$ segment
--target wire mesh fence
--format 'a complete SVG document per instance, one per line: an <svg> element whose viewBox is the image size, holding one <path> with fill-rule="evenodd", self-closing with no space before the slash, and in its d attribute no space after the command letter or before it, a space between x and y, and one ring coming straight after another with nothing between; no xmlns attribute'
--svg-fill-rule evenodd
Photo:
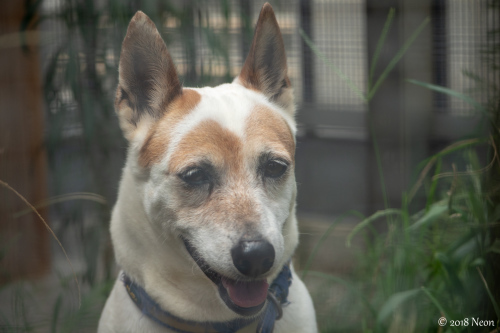
<svg viewBox="0 0 500 333"><path fill-rule="evenodd" d="M184 86L198 87L229 82L238 74L250 47L254 28L262 3L248 0L128 0L75 0L26 1L26 13L22 26L28 30L38 25L42 85L45 104L45 140L42 146L47 149L49 159L49 202L51 226L64 242L82 277L84 287L95 286L102 281L109 280L112 257L109 246L108 224L127 147L119 128L113 105L121 46L130 19L137 10L143 10L155 22L173 59ZM381 200L382 195L373 189L380 183L374 162L367 118L369 114L376 115L380 106L362 99L330 65L339 69L363 94L367 94L370 66L374 53L368 45L375 45L391 6L382 7L381 27L371 24L374 0L277 0L272 2L285 42L289 74L295 91L300 129L297 147L296 175L299 186L298 213L317 213L334 216L353 208L363 212L372 212L370 201ZM496 0L433 0L418 2L410 0L386 1L396 6L396 16L387 45L390 59L416 26L406 23L418 16L413 7L418 4L420 18L429 16L431 23L394 69L396 89L383 92L383 100L398 100L403 102L390 104L392 117L375 119L380 124L391 124L389 139L381 154L389 191L401 201L402 188L391 183L409 160L408 155L418 150L418 158L431 155L436 133L447 134L439 137L443 146L471 132L475 110L465 99L428 91L414 95L407 81L407 73L430 72L428 83L439 85L469 96L482 105L498 103L499 85L500 2ZM344 287L320 292L317 300L326 304L319 312L323 326L335 331L338 318L359 329L357 305ZM335 249L323 253L316 267L347 272L356 262ZM329 217L308 235L304 244L318 244L318 235L333 223ZM309 37L331 65L326 64L300 37L301 30ZM349 222L335 231L342 242L351 230ZM85 197L74 193L90 192L100 200L89 201L68 199ZM404 278L418 276L420 267L412 264ZM388 242L381 242L381 253L400 240L395 237ZM359 285L370 295L370 282L362 281ZM458 212L445 220L453 225L460 216ZM0 142L0 166L7 161L2 156L4 142ZM407 113L427 113L416 121ZM413 258L414 248L412 243L405 258ZM399 248L394 247L396 262L400 263ZM333 318L332 306L343 315ZM373 260L376 274L380 273L378 261ZM419 258L423 263L429 256L424 252ZM104 291L95 297L102 303ZM90 326L97 322L98 308ZM304 260L309 252L298 253ZM402 279L396 274L394 286ZM342 256L344 261L343 268L338 265ZM411 145L420 140L418 149ZM1 36L0 47L7 40ZM332 260L333 251L340 257ZM419 105L429 106L424 111ZM61 251L54 249L55 257Z"/></svg>
<svg viewBox="0 0 500 333"><path fill-rule="evenodd" d="M60 1L48 0L42 3L42 27L47 37L42 45L48 107L51 112L79 107L77 92L71 89L71 79L80 80L83 89L101 89L107 101L112 101L121 42L125 32L127 22L135 10L142 9L157 23L186 86L213 85L229 81L239 73L251 40L253 25L260 9L260 3L252 1L145 1L84 1L74 7ZM340 0L294 1L278 1L274 4L285 41L290 77L293 84L299 109L302 101L326 106L329 111L366 112L367 106L338 75L311 54L300 38L298 32L300 28L309 33L320 51L362 91L366 91L369 57L366 46L367 31L365 2L361 0L349 1ZM488 76L490 81L495 81L494 73L488 70L482 61L488 43L494 42L491 32L498 28L498 18L488 10L490 1L451 1L433 0L429 8L433 21L432 69L435 83L444 85L459 92L468 93L482 102L487 98L485 89L480 89L480 78ZM460 115L467 114L467 105L458 100L436 95L434 105L436 111ZM68 115L64 136L82 134L75 117ZM112 110L112 102L104 108ZM90 76L86 81L81 78L86 75Z"/></svg>

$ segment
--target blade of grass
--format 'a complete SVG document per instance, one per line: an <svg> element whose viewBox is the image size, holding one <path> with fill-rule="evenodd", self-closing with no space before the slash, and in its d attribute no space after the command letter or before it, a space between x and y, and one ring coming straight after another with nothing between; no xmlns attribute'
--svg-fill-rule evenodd
<svg viewBox="0 0 500 333"><path fill-rule="evenodd" d="M486 280L483 275L479 267L476 267L487 292L488 295L493 305L495 312L497 316L498 320L500 320L500 308L498 304L495 300L490 290Z"/></svg>
<svg viewBox="0 0 500 333"><path fill-rule="evenodd" d="M346 246L349 247L351 246L351 241L354 236L360 231L368 225L374 221L382 217L386 216L395 215L400 215L402 210L398 209L384 209L386 210L378 211L369 217L365 219L356 225L347 237L346 242Z"/></svg>
<svg viewBox="0 0 500 333"><path fill-rule="evenodd" d="M61 309L62 301L62 295L59 295L54 306L54 308L52 312L51 331L51 333L56 333L57 331L57 325L59 314Z"/></svg>
<svg viewBox="0 0 500 333"><path fill-rule="evenodd" d="M496 161L493 158L490 163L482 169L474 170L459 172L455 171L451 172L447 172L435 175L432 179L435 180L435 179L439 179L447 177L470 176L476 176L483 174L494 166ZM478 179L477 177L475 178Z"/></svg>
<svg viewBox="0 0 500 333"><path fill-rule="evenodd" d="M486 114L487 114L487 110L479 103L470 97L466 95L445 87L424 82L412 79L407 79L406 81L413 84L438 92L454 97L458 98L464 101L478 110Z"/></svg>
<svg viewBox="0 0 500 333"><path fill-rule="evenodd" d="M430 207L434 201L435 194L436 188L437 190L438 179L433 179L431 185L427 199L425 210L428 212L430 208ZM434 174L437 175L441 172L442 163L442 159L438 157Z"/></svg>
<svg viewBox="0 0 500 333"><path fill-rule="evenodd" d="M446 318L450 318L450 317L438 300L432 295L428 289L423 286L421 288L426 295L431 301L439 310L444 316ZM459 332L456 326L451 326L451 329L455 332Z"/></svg>
<svg viewBox="0 0 500 333"><path fill-rule="evenodd" d="M13 325L9 322L9 318L1 312L0 313L0 332L3 333L15 332Z"/></svg>
<svg viewBox="0 0 500 333"><path fill-rule="evenodd" d="M432 166L437 160L437 159L447 155L453 152L466 148L470 146L477 145L485 142L485 139L469 139L456 142L449 146L445 148L436 154L428 158L423 161L417 166L417 170L422 169L422 170L417 181L411 190L409 196L410 202L420 187L427 174L430 170Z"/></svg>
<svg viewBox="0 0 500 333"><path fill-rule="evenodd" d="M306 43L316 55L342 79L348 86L359 98L365 102L367 101L364 95L361 91L342 71L327 59L325 55L318 49L314 43L300 27L299 33Z"/></svg>
<svg viewBox="0 0 500 333"><path fill-rule="evenodd" d="M84 192L73 192L75 193L70 193L53 197L48 200L35 205L33 206L37 209L41 208L58 203L74 200L86 200L93 201L100 204L107 205L106 199L102 196L94 193ZM13 214L13 218L18 218L31 212L31 209L26 209Z"/></svg>
<svg viewBox="0 0 500 333"><path fill-rule="evenodd" d="M491 252L493 253L500 254L500 239L497 239L488 249L486 252L488 253ZM500 316L499 317L500 319Z"/></svg>
<svg viewBox="0 0 500 333"><path fill-rule="evenodd" d="M447 201L441 201L435 203L431 205L426 213L414 223L409 227L409 231L415 231L423 226L425 226L435 221L445 213L448 209L448 205Z"/></svg>
<svg viewBox="0 0 500 333"><path fill-rule="evenodd" d="M419 35L424 29L430 21L430 17L427 17L412 34L405 42L392 59L382 73L374 85L369 91L366 98L366 101L369 102L373 97L380 86L384 81L388 75L414 42Z"/></svg>
<svg viewBox="0 0 500 333"><path fill-rule="evenodd" d="M377 166L377 170L379 175L380 184L384 203L384 208L387 209L389 208L389 204L384 174L383 171L382 161L377 138L374 127L373 122L371 119L370 113L368 113L369 125L373 146Z"/></svg>
<svg viewBox="0 0 500 333"><path fill-rule="evenodd" d="M481 144L489 141L489 137L488 139L484 138L483 139L477 138L473 138L475 139L469 139L463 140L453 143L431 157L425 160L418 165L419 170L423 166L421 165L428 163L428 161L434 158L437 158L442 157L459 150L472 146Z"/></svg>
<svg viewBox="0 0 500 333"><path fill-rule="evenodd" d="M426 163L424 167L420 173L418 180L416 181L409 194L409 201L411 201L415 195L422 184L427 174L431 169L434 164L437 160L437 157L434 156L424 161ZM417 170L421 168L421 163L418 167L417 165Z"/></svg>
<svg viewBox="0 0 500 333"><path fill-rule="evenodd" d="M82 303L79 309L76 311L69 312L63 315L60 320L60 333L70 333L83 331L86 332L95 331L102 309L115 281L106 281L93 286L86 293L82 299Z"/></svg>
<svg viewBox="0 0 500 333"><path fill-rule="evenodd" d="M434 256L435 260L439 262L441 267L445 270L446 276L445 283L449 285L450 289L460 294L465 299L470 299L469 290L466 290L459 276L459 266L455 260L445 252L437 252Z"/></svg>
<svg viewBox="0 0 500 333"><path fill-rule="evenodd" d="M401 292L396 293L390 296L386 302L382 305L378 313L377 318L377 324L380 325L385 321L385 319L397 309L399 309L404 302L406 302L417 295L421 292L421 288L415 288L417 289L408 290Z"/></svg>
<svg viewBox="0 0 500 333"><path fill-rule="evenodd" d="M386 19L380 38L377 43L372 60L369 73L368 89L370 90L372 84L374 72L380 55L380 53L384 44L389 30L394 18L395 10L394 8L390 8L387 19Z"/></svg>
<svg viewBox="0 0 500 333"><path fill-rule="evenodd" d="M81 294L80 287L76 273L70 260L62 244L48 224L43 218L37 210L28 202L26 198L19 193L7 183L1 180L0 181L0 185L1 185L11 191L23 201L26 205L30 207L32 211L36 214L43 223L46 228L51 234L58 244L66 258L66 259L69 264L74 277L75 282L77 287L78 293L79 307L81 304Z"/></svg>
<svg viewBox="0 0 500 333"><path fill-rule="evenodd" d="M305 264L301 274L301 278L304 279L307 275L311 264L317 253L323 244L337 225L346 217L351 214L359 217L364 220L365 216L357 211L348 211L337 218L327 229L322 235L320 239L316 244L308 258Z"/></svg>

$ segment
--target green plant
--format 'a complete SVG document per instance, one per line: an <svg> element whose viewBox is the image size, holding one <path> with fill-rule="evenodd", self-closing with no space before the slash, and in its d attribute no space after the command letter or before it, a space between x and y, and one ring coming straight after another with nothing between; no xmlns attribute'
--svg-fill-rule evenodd
<svg viewBox="0 0 500 333"><path fill-rule="evenodd" d="M332 223L315 246L306 262L302 276L315 279L324 292L339 284L347 289L338 297L338 305L328 305L323 293L316 296L316 302L327 308L317 314L323 332L489 332L500 326L500 308L490 287L495 278L489 262L492 253L500 253L500 240L492 235L491 231L500 219L500 205L493 199L498 197L498 186L493 189L486 181L489 170L498 170L500 166L498 151L498 107L491 110L466 95L447 88L413 80L408 82L464 101L491 122L493 130L491 137L480 137L456 142L424 161L419 167L420 175L408 193L403 193L403 203L401 209L388 207L376 136L372 127L371 134L378 165L385 205L385 209L365 218L360 212L348 212ZM361 220L347 237L346 246L350 247L353 237L364 237L364 246L353 273L347 278L309 270L310 264L321 247L338 224L347 215L355 215ZM409 48L428 22L424 21L403 45L376 81L372 75L395 14L390 10L370 67L367 93L363 93L340 70L331 64L302 30L301 35L316 55L338 75L364 102L368 103L389 73ZM440 326L437 321L441 317L460 322L459 326ZM424 191L427 199L423 205L413 201L417 191ZM485 167L482 159L481 148L490 147L491 152ZM473 326L473 319L489 320L486 327ZM386 228L374 227L374 222L380 220L385 221ZM456 170L459 164L464 171ZM415 211L414 205L422 207Z"/></svg>

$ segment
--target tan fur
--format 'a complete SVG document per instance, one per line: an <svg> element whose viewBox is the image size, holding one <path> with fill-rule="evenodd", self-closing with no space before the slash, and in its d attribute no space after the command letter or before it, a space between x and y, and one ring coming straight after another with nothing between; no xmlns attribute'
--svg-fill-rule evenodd
<svg viewBox="0 0 500 333"><path fill-rule="evenodd" d="M183 93L174 100L172 102L168 107L162 118L152 126L144 143L140 150L139 159L139 164L143 167L149 167L153 164L159 162L164 155L168 147L168 144L171 138L171 131L187 114L197 106L201 99L200 94L194 90L190 89L183 89Z"/></svg>
<svg viewBox="0 0 500 333"><path fill-rule="evenodd" d="M177 218L185 219L192 214L192 209L197 208L200 217L199 221L211 221L211 223L224 223L229 227L238 224L244 223L251 229L252 221L258 221L258 208L254 200L246 194L246 188L254 183L262 180L250 177L257 170L245 170L246 161L254 159L256 152L260 152L264 147L275 152L281 152L282 157L293 162L295 150L295 142L290 129L282 117L264 106L260 106L251 111L245 131L245 144L236 135L220 126L217 122L210 120L204 121L188 133L180 143L171 159L169 167L170 173L178 173L184 168L193 164L193 161L209 161L216 169L225 170L221 173L228 178L218 180L226 185L221 186L225 191L216 191L208 197L206 193L193 193L193 191L180 189L184 196L178 201L183 203L181 208L177 212Z"/></svg>
<svg viewBox="0 0 500 333"><path fill-rule="evenodd" d="M257 148L265 145L279 151L283 151L283 155L292 162L294 161L295 153L295 141L291 130L284 119L275 112L263 106L259 106L254 109L249 117L246 129L246 133L248 145L252 145Z"/></svg>
<svg viewBox="0 0 500 333"><path fill-rule="evenodd" d="M225 129L219 124L212 120L207 120L197 126L183 138L170 160L169 168L170 172L175 173L179 172L181 168L185 166L183 162L187 159L192 160L195 156L199 159L208 158L216 167L223 168L229 168L228 172L239 172L242 168L241 164L242 156L242 144L239 138L231 132ZM208 156L206 152L210 152Z"/></svg>

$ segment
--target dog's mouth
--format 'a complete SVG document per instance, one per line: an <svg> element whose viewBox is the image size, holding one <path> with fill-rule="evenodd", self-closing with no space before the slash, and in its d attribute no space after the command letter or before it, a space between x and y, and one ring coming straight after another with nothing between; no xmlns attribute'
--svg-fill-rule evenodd
<svg viewBox="0 0 500 333"><path fill-rule="evenodd" d="M237 281L225 276L223 276L215 271L205 262L203 258L191 244L186 239L182 238L188 252L203 272L218 288L219 295L228 307L237 314L245 316L254 316L263 308L266 300L269 286L266 280L244 281Z"/></svg>

